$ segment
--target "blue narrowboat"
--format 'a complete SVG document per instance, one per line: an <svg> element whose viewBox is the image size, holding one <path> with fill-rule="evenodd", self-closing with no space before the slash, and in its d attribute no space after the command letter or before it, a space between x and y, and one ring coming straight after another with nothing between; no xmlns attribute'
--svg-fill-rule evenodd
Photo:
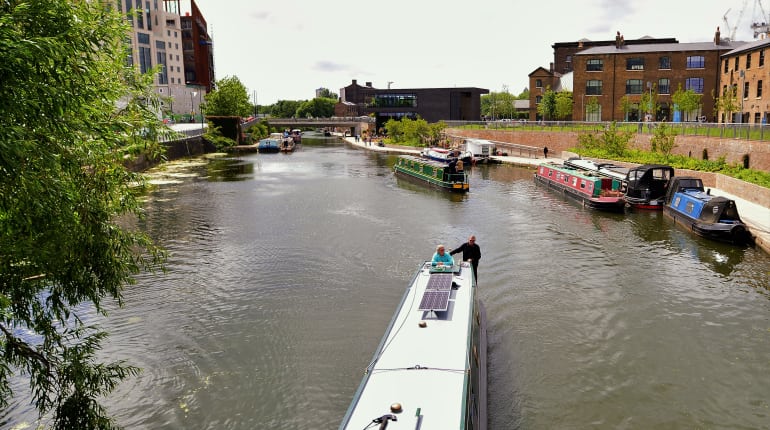
<svg viewBox="0 0 770 430"><path fill-rule="evenodd" d="M704 189L702 179L693 177L674 177L670 181L666 195L664 213L673 219L677 223L689 229L694 233L705 238L740 245L753 243L753 238L746 226L740 219L735 201L721 196L713 196Z"/></svg>

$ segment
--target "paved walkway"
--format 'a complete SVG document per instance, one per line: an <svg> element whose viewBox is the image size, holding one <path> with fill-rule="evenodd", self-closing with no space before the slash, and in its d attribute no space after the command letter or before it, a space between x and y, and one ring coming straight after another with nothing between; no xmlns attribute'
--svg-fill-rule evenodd
<svg viewBox="0 0 770 430"><path fill-rule="evenodd" d="M715 188L711 188L711 194L717 196L723 196L735 201L741 218L755 237L757 246L770 254L770 209ZM346 141L352 145L373 151L420 155L420 150L408 147L388 146L381 147L374 142L370 145L362 141L356 142L354 137L344 137ZM535 158L504 156L492 156L492 158L503 163L529 167L535 167L545 161L550 161L562 164L563 159L557 157Z"/></svg>

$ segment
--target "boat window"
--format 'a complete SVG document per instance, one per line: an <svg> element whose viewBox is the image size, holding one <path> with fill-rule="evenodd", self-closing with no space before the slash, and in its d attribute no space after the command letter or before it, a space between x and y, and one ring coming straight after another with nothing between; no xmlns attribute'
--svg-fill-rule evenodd
<svg viewBox="0 0 770 430"><path fill-rule="evenodd" d="M585 180L581 180L580 185L581 188L585 188L586 186L586 182Z"/></svg>
<svg viewBox="0 0 770 430"><path fill-rule="evenodd" d="M577 186L577 177L573 177L572 184L572 186Z"/></svg>
<svg viewBox="0 0 770 430"><path fill-rule="evenodd" d="M675 200L673 205L674 207L678 207L680 203L681 199L681 197L677 196Z"/></svg>
<svg viewBox="0 0 770 430"><path fill-rule="evenodd" d="M694 203L690 201L688 201L685 208L685 212L689 214L692 214L694 207Z"/></svg>

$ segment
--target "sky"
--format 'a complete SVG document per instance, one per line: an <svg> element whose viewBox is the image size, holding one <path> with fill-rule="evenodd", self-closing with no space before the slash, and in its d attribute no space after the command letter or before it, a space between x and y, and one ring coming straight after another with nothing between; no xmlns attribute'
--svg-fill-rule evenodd
<svg viewBox="0 0 770 430"><path fill-rule="evenodd" d="M725 38L735 30L735 40L754 41L750 24L756 21L770 21L762 10L770 11L770 0L747 0L648 0L635 2L614 0L542 0L534 3L517 0L438 1L434 0L389 0L381 2L353 0L197 0L197 4L207 22L213 42L216 80L235 76L244 84L253 103L254 94L259 105L273 104L279 100L308 100L314 98L316 89L323 87L337 94L355 79L361 86L370 81L375 88L480 87L497 92L506 91L519 95L528 85L528 75L539 67L548 68L553 59L553 43L581 40L614 40L617 30L628 40L648 36L656 38L677 38L680 43L712 41L718 26ZM182 0L183 14L188 3Z"/></svg>

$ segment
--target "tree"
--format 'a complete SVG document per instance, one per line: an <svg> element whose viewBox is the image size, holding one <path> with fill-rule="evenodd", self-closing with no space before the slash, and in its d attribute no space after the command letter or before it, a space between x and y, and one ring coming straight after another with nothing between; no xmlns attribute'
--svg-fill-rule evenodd
<svg viewBox="0 0 770 430"><path fill-rule="evenodd" d="M671 97L672 101L678 110L680 110L685 116L684 120L689 120L689 114L699 109L701 105L701 95L696 93L693 89L683 90L680 83L677 90Z"/></svg>
<svg viewBox="0 0 770 430"><path fill-rule="evenodd" d="M314 118L329 118L334 115L334 107L336 103L336 99L326 98L315 98L311 100L303 102L296 110L296 117L301 118L311 117Z"/></svg>
<svg viewBox="0 0 770 430"><path fill-rule="evenodd" d="M95 356L107 334L83 318L86 311L106 315L105 302L122 305L122 289L140 271L162 267L163 254L144 234L131 227L131 219L142 214L137 194L141 191L142 178L124 169L121 148L131 136L152 134L162 126L156 117L161 106L151 87L152 74L141 76L132 68L125 67L127 26L125 18L99 2L47 0L8 0L0 4L0 112L0 406L7 406L13 394L9 378L27 378L36 410L55 429L111 429L116 425L99 403L120 381L140 370L121 361L102 363Z"/></svg>
<svg viewBox="0 0 770 430"><path fill-rule="evenodd" d="M660 109L658 102L658 98L657 85L653 83L649 91L642 93L639 104L640 108L647 112L651 114L653 120L657 120L657 114Z"/></svg>
<svg viewBox="0 0 770 430"><path fill-rule="evenodd" d="M215 116L235 116L248 117L253 111L253 104L250 103L248 94L246 88L236 76L231 77L226 77L216 82L216 88L205 96L205 103L202 108L206 115Z"/></svg>
<svg viewBox="0 0 770 430"><path fill-rule="evenodd" d="M318 98L329 98L335 100L335 104L338 98L337 94L330 91L329 89L325 88L321 88L317 95Z"/></svg>
<svg viewBox="0 0 770 430"><path fill-rule="evenodd" d="M638 110L638 103L632 100L628 95L624 95L620 100L621 109L624 114L624 120L629 120L631 113Z"/></svg>
<svg viewBox="0 0 770 430"><path fill-rule="evenodd" d="M732 114L740 111L741 106L738 100L737 87L736 85L727 85L721 97L714 97L715 101L715 109L723 114L721 122L725 123L728 122L732 122Z"/></svg>
<svg viewBox="0 0 770 430"><path fill-rule="evenodd" d="M562 120L572 115L573 109L573 96L572 92L568 91L562 91L555 94L555 106L554 115L556 119Z"/></svg>
<svg viewBox="0 0 770 430"><path fill-rule="evenodd" d="M537 112L544 118L542 119L551 120L555 118L556 112L556 93L548 87L545 92L540 102L537 106Z"/></svg>
<svg viewBox="0 0 770 430"><path fill-rule="evenodd" d="M650 140L651 144L651 150L654 152L659 152L667 157L671 154L671 152L676 145L675 141L676 137L676 130L665 122L661 122L656 127Z"/></svg>
<svg viewBox="0 0 770 430"><path fill-rule="evenodd" d="M627 131L619 130L615 121L614 121L598 135L592 132L582 134L578 136L578 140L579 146L588 149L596 149L605 151L609 156L622 156L627 149L628 143L633 136L633 132Z"/></svg>
<svg viewBox="0 0 770 430"><path fill-rule="evenodd" d="M300 101L280 100L272 106L271 111L271 116L279 118L289 118L297 116L296 113L302 102Z"/></svg>

